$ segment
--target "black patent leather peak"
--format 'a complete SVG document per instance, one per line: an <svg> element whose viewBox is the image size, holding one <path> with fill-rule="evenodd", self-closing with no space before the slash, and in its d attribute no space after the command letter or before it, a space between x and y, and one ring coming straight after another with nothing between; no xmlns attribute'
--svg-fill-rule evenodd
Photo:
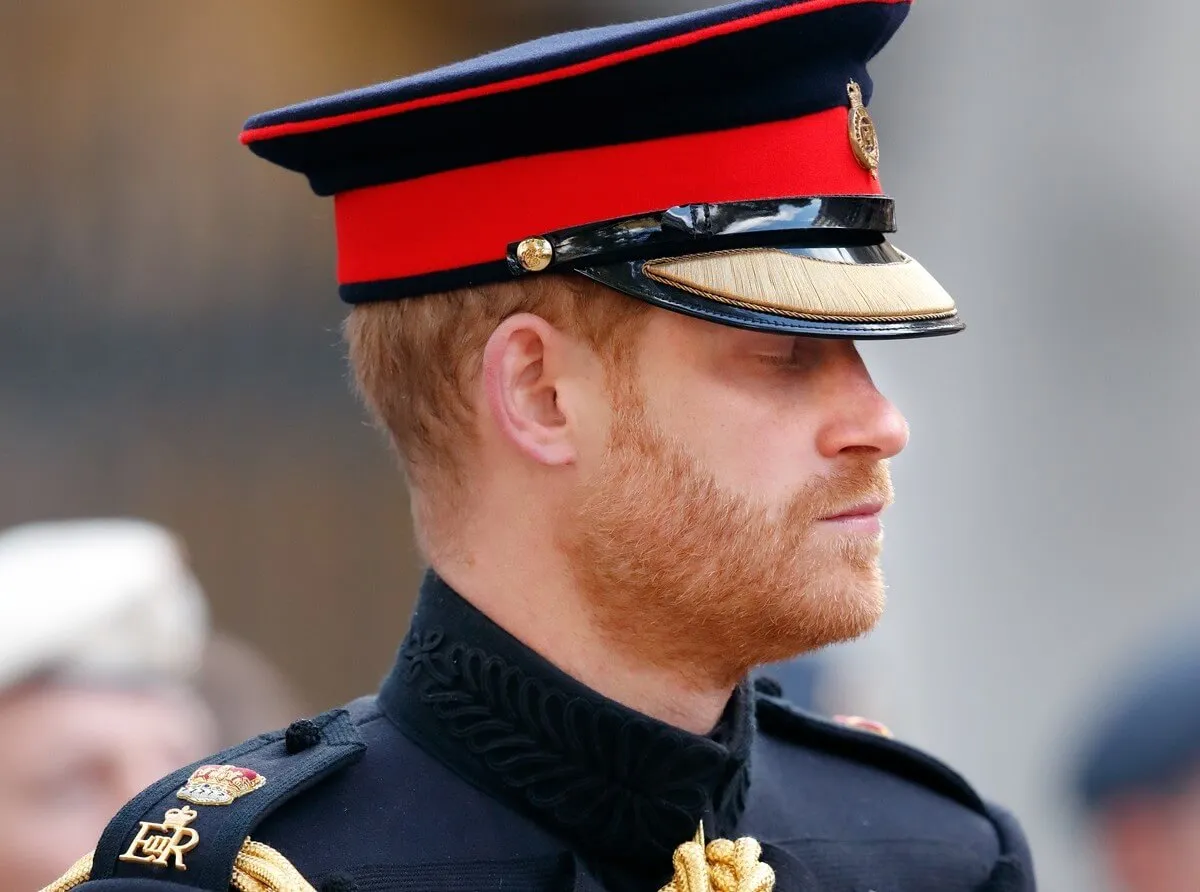
<svg viewBox="0 0 1200 892"><path fill-rule="evenodd" d="M867 245L881 243L884 234L895 231L894 200L880 196L832 196L684 205L664 210L545 233L529 233L529 237L544 237L555 250L549 270L729 249L782 245L833 246ZM516 276L529 274L516 258L519 242L508 245L507 260L511 272Z"/></svg>
<svg viewBox="0 0 1200 892"><path fill-rule="evenodd" d="M834 338L869 339L916 338L956 333L966 328L956 313L942 318L871 322L840 322L805 319L766 310L757 310L707 298L660 283L643 274L645 260L718 251L770 247L845 263L866 264L895 262L903 258L883 237L896 229L894 200L883 196L820 196L812 197L683 205L660 211L529 236L547 239L554 252L548 271L572 271L654 305L716 323L763 332ZM507 264L512 276L534 275L520 265L516 242L508 247Z"/></svg>

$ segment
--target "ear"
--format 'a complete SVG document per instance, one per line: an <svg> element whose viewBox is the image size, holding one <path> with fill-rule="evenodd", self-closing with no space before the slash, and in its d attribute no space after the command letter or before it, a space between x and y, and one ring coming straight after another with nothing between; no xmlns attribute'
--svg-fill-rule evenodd
<svg viewBox="0 0 1200 892"><path fill-rule="evenodd" d="M549 466L565 466L573 463L577 457L572 426L559 404L558 378L562 375L571 347L570 339L539 316L521 313L508 318L493 332L485 347L482 365L482 381L489 410L498 431L509 443L535 462Z"/></svg>

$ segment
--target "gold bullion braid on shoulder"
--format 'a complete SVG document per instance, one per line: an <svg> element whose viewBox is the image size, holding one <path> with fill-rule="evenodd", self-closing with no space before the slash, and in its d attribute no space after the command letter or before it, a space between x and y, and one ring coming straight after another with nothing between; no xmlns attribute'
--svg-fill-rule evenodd
<svg viewBox="0 0 1200 892"><path fill-rule="evenodd" d="M315 892L314 888L282 854L268 846L246 839L236 859L230 886L237 892ZM63 876L53 883L43 888L40 892L68 892L88 880L92 871L93 853L89 853L77 861Z"/></svg>
<svg viewBox="0 0 1200 892"><path fill-rule="evenodd" d="M754 838L743 838L736 841L717 839L705 845L702 827L694 840L680 845L673 855L674 877L660 892L773 892L775 881L774 872L770 866L761 862L762 847Z"/></svg>
<svg viewBox="0 0 1200 892"><path fill-rule="evenodd" d="M299 872L282 854L268 846L247 839L237 856L231 886L239 892L315 892L315 890Z"/></svg>
<svg viewBox="0 0 1200 892"><path fill-rule="evenodd" d="M67 892L87 881L90 877L93 861L93 852L89 852L78 860L64 875L49 885L43 888L40 892Z"/></svg>

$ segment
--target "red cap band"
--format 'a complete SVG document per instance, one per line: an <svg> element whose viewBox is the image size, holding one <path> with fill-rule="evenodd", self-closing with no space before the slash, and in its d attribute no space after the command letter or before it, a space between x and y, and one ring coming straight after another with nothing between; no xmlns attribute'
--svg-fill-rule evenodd
<svg viewBox="0 0 1200 892"><path fill-rule="evenodd" d="M397 279L505 260L508 245L523 239L579 225L662 210L679 205L814 196L883 194L878 180L856 161L848 135L848 109L839 107L798 119L720 131L506 160L338 194L335 199L338 242L338 277L341 284Z"/></svg>

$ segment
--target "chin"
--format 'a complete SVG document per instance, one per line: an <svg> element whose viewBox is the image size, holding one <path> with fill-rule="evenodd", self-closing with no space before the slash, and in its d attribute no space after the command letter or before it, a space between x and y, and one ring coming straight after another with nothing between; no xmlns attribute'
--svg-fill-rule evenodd
<svg viewBox="0 0 1200 892"><path fill-rule="evenodd" d="M886 591L881 577L877 573L870 581L861 581L858 586L850 588L846 609L851 618L847 625L847 637L842 640L851 640L871 632L882 617L886 604Z"/></svg>
<svg viewBox="0 0 1200 892"><path fill-rule="evenodd" d="M855 577L844 582L830 605L830 612L834 614L828 623L826 645L839 643L856 639L873 630L883 615L886 598L882 582L877 573L869 578Z"/></svg>
<svg viewBox="0 0 1200 892"><path fill-rule="evenodd" d="M854 640L870 632L877 624L883 614L886 598L882 575L876 565L869 568L845 566L837 570L826 570L819 583L814 584L812 578L797 581L789 596L776 602L773 626L776 634L762 639L764 654L761 663L777 662L834 645Z"/></svg>

